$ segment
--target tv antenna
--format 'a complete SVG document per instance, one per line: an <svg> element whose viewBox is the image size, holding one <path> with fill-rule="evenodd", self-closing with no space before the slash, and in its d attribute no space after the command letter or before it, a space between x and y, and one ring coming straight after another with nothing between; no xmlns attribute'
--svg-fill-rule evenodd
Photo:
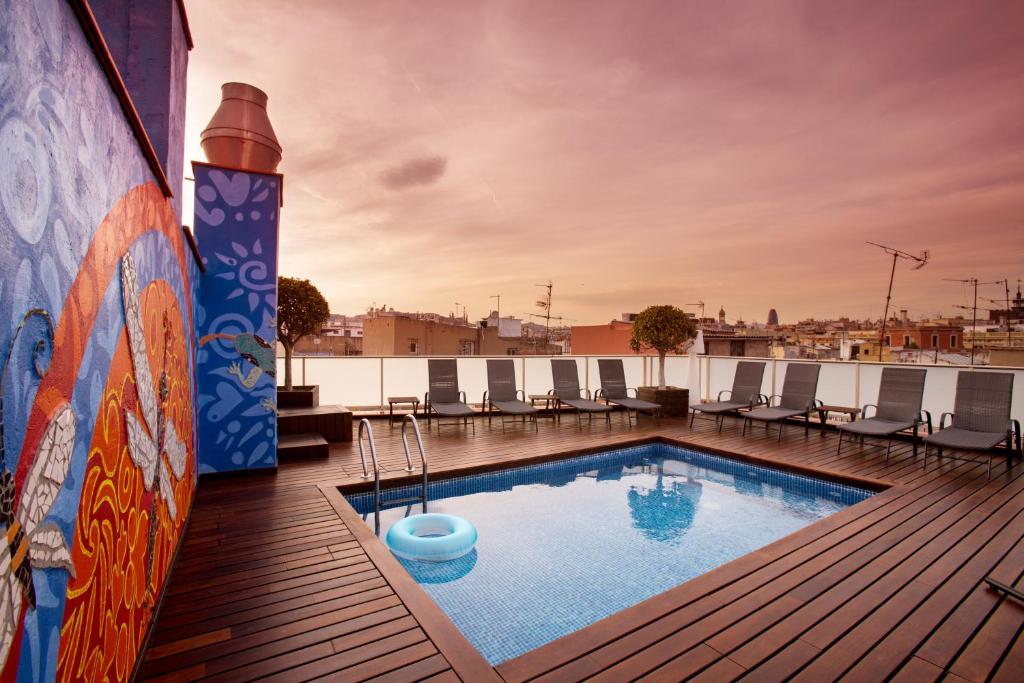
<svg viewBox="0 0 1024 683"><path fill-rule="evenodd" d="M491 295L490 298L494 298L497 300L496 307L496 312L498 320L500 326L500 302L501 294Z"/></svg>
<svg viewBox="0 0 1024 683"><path fill-rule="evenodd" d="M541 287L546 289L546 294L544 298L537 300L536 305L545 312L544 316L545 320L545 343L549 342L550 334L550 327L553 283L550 279L546 284L538 284L537 287Z"/></svg>
<svg viewBox="0 0 1024 683"><path fill-rule="evenodd" d="M973 366L975 359L976 340L977 330L978 291L978 285L1002 284L1003 281L981 282L976 278L960 279L950 279L944 278L945 281L956 282L966 285L971 285L973 289L972 324L972 337L970 363ZM966 309L969 307L963 306L957 307Z"/></svg>
<svg viewBox="0 0 1024 683"><path fill-rule="evenodd" d="M705 315L705 302L702 300L697 301L699 302L686 304L687 306L700 307L700 316L702 320Z"/></svg>
<svg viewBox="0 0 1024 683"><path fill-rule="evenodd" d="M912 270L918 270L924 267L928 262L930 255L928 250L923 250L919 255L915 255L884 245L869 241L866 242L869 244L878 247L884 251L887 255L891 255L893 259L885 306L882 319L882 325L879 343L878 360L882 362L882 348L884 343L888 312L890 305L896 265L898 260L903 259L914 263Z"/></svg>

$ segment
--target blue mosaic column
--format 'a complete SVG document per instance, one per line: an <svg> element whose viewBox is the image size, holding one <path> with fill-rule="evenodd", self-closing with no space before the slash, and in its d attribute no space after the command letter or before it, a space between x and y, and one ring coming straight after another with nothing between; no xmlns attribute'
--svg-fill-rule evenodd
<svg viewBox="0 0 1024 683"><path fill-rule="evenodd" d="M276 467L277 434L276 419L276 331L279 213L282 197L282 179L279 175L239 171L195 163L195 236L206 271L201 277L198 316L196 320L197 339L199 474Z"/></svg>

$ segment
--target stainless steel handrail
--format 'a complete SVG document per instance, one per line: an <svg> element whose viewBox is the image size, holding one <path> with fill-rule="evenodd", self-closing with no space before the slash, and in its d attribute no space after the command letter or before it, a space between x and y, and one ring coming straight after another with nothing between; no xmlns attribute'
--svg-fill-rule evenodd
<svg viewBox="0 0 1024 683"><path fill-rule="evenodd" d="M363 474L361 478L366 479L371 477L366 465L363 444L363 439L364 427L367 432L370 447L371 459L374 468L374 472L378 472L378 466L376 456L375 443L371 425L368 419L365 418L360 421L358 431L358 447Z"/></svg>
<svg viewBox="0 0 1024 683"><path fill-rule="evenodd" d="M412 424L421 460L423 474L422 493L422 502L423 512L426 513L427 509L428 466L425 451L420 432L417 419L412 415L407 414L403 418L401 434L404 450L407 461L407 466L406 471L413 472L414 468L411 461L411 456L407 437L406 428L408 424Z"/></svg>

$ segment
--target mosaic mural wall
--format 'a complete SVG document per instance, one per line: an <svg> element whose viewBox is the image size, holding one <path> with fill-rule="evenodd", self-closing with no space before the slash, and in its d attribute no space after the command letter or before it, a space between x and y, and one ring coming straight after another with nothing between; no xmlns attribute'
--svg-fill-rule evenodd
<svg viewBox="0 0 1024 683"><path fill-rule="evenodd" d="M0 0L0 397L0 525L8 543L0 545L0 679L26 681L125 679L130 676L180 538L196 485L193 310L195 270L176 215L144 159L119 104L69 4L63 0Z"/></svg>
<svg viewBox="0 0 1024 683"><path fill-rule="evenodd" d="M198 348L198 418L201 444L200 473L206 473L275 467L277 442L276 419L276 327L278 215L282 190L279 176L233 171L199 163L194 168L196 181L195 220L196 237L205 267L197 320Z"/></svg>

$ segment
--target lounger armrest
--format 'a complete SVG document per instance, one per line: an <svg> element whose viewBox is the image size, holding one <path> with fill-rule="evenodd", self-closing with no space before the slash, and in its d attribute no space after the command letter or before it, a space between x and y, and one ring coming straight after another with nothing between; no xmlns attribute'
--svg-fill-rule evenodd
<svg viewBox="0 0 1024 683"><path fill-rule="evenodd" d="M467 396L465 391L459 391L459 397L462 402L468 405L468 403Z"/></svg>
<svg viewBox="0 0 1024 683"><path fill-rule="evenodd" d="M638 389L636 388L627 388L626 392L627 398L629 395L629 391L633 391L633 396L634 398L638 398Z"/></svg>
<svg viewBox="0 0 1024 683"><path fill-rule="evenodd" d="M487 412L490 412L491 406L490 402L488 400L488 390L484 390L481 405Z"/></svg>
<svg viewBox="0 0 1024 683"><path fill-rule="evenodd" d="M605 389L601 388L595 391L594 396L594 400L596 400L604 396L605 394L604 390Z"/></svg>
<svg viewBox="0 0 1024 683"><path fill-rule="evenodd" d="M718 393L717 397L717 401L721 403L723 394L729 394L731 399L732 390L720 390Z"/></svg>
<svg viewBox="0 0 1024 683"><path fill-rule="evenodd" d="M758 404L762 404L766 405L766 406L770 404L770 400L768 396L763 394L758 394Z"/></svg>
<svg viewBox="0 0 1024 683"><path fill-rule="evenodd" d="M516 392L516 396L525 403L526 401L526 396L524 390L520 389L519 388Z"/></svg>
<svg viewBox="0 0 1024 683"><path fill-rule="evenodd" d="M781 402L781 395L773 394L769 396L768 397L767 407L772 407L773 401L773 399L779 398Z"/></svg>
<svg viewBox="0 0 1024 683"><path fill-rule="evenodd" d="M952 422L952 418L954 417L954 413L950 412L945 412L940 416L939 425L939 430L946 428L946 417L950 418L950 422Z"/></svg>
<svg viewBox="0 0 1024 683"><path fill-rule="evenodd" d="M917 420L926 424L928 433L929 435L933 433L933 429L932 416L930 411L922 409L921 412L921 417L925 418Z"/></svg>
<svg viewBox="0 0 1024 683"><path fill-rule="evenodd" d="M861 418L865 419L868 418L868 408L871 407L875 409L874 411L877 415L877 408L878 408L877 404L872 404L868 403L863 405L861 412Z"/></svg>
<svg viewBox="0 0 1024 683"><path fill-rule="evenodd" d="M581 392L581 396L585 398L587 400L592 400L592 398L591 393L589 389L581 389L580 392Z"/></svg>
<svg viewBox="0 0 1024 683"><path fill-rule="evenodd" d="M1012 436L1016 436L1016 450L1020 453L1024 453L1024 449L1022 449L1021 437L1021 425L1019 421L1011 418L1010 425L1009 434L1011 438L1008 438L1010 448L1013 449Z"/></svg>

